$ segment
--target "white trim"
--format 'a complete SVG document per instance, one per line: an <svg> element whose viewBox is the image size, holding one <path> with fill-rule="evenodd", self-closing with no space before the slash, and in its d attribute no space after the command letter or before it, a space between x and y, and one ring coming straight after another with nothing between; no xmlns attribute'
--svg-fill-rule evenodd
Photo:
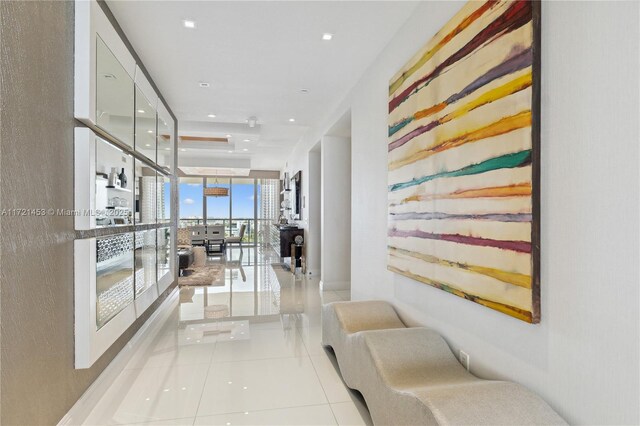
<svg viewBox="0 0 640 426"><path fill-rule="evenodd" d="M173 271L173 269L172 269L162 277L160 279L157 284L159 292L162 293L174 282Z"/></svg>
<svg viewBox="0 0 640 426"><path fill-rule="evenodd" d="M94 117L95 122L95 78L91 78L95 73L95 49L91 49L92 41L95 42L95 38L90 36L91 32L91 2L87 1L75 1L75 35L74 86L74 116L80 119Z"/></svg>
<svg viewBox="0 0 640 426"><path fill-rule="evenodd" d="M149 337L153 337L161 328L170 316L172 309L177 301L179 292L177 288L168 295L166 299L141 327L122 350L118 353L110 363L97 378L88 388L60 421L57 425L73 425L82 424L87 418L95 407L97 401L101 398L130 360L135 352L142 349L145 341L150 341Z"/></svg>
<svg viewBox="0 0 640 426"><path fill-rule="evenodd" d="M135 297L135 305L136 317L140 317L153 303L159 297L157 284L155 283L143 292Z"/></svg>
<svg viewBox="0 0 640 426"><path fill-rule="evenodd" d="M96 136L90 129L78 127L74 129L74 207L76 211L81 213L74 216L75 226L75 230L86 230L96 228L95 215L91 210L95 208L96 156Z"/></svg>
<svg viewBox="0 0 640 426"><path fill-rule="evenodd" d="M92 309L95 316L95 295L93 310L90 304L92 289L94 293L96 286L95 280L96 260L96 256L91 254L96 252L96 240L94 238L83 240L74 240L74 293L75 327L74 331L75 341L75 366L90 364L91 332L92 328L95 328L95 317L92 323L90 320ZM94 275L89 272L94 270Z"/></svg>

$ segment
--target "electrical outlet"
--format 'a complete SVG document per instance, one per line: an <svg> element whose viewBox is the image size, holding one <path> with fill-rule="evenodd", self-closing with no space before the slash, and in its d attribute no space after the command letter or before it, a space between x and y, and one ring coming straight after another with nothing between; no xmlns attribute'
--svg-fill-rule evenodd
<svg viewBox="0 0 640 426"><path fill-rule="evenodd" d="M469 371L470 358L468 354L462 350L460 350L459 355L459 357L460 361L465 368Z"/></svg>

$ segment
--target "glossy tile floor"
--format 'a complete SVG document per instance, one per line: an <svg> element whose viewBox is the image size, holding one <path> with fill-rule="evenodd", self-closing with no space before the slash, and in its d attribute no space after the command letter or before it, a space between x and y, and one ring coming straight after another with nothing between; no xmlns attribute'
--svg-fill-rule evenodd
<svg viewBox="0 0 640 426"><path fill-rule="evenodd" d="M273 251L246 247L241 253L237 248L229 251L225 259L211 257L208 262L222 262L225 266L224 278L210 287L183 287L168 319L148 332L127 365L93 409L85 423L91 425L133 424L178 425L356 425L372 424L361 396L345 386L338 371L334 355L320 345L321 303L349 299L349 291L319 292L318 279L298 277L272 264L278 261Z"/></svg>

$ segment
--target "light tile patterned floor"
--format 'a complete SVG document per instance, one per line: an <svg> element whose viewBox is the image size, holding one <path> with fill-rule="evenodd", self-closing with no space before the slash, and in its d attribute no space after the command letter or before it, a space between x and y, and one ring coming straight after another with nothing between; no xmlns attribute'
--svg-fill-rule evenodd
<svg viewBox="0 0 640 426"><path fill-rule="evenodd" d="M176 303L168 320L155 333L145 337L125 368L98 402L84 424L91 425L143 424L154 425L371 425L371 419L360 395L348 389L341 379L334 355L322 348L320 321L321 303L349 299L349 291L320 292L317 279L303 278L272 268L273 254L265 250L245 248L241 259L237 250L230 253L228 262L233 262L233 267L225 270L225 286L181 288L180 303ZM226 262L213 257L210 262ZM216 305L213 311L204 308Z"/></svg>

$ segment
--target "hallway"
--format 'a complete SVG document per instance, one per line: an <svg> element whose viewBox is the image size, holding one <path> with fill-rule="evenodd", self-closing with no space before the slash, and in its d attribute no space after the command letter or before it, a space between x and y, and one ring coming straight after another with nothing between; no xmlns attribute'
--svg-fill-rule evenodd
<svg viewBox="0 0 640 426"><path fill-rule="evenodd" d="M95 401L84 401L88 406L95 406L83 424L226 425L286 424L349 425L370 424L370 418L359 394L347 389L338 373L334 355L320 345L321 303L349 299L349 291L335 291L319 292L318 279L298 278L274 263L278 261L273 251L260 248L245 248L242 254L237 248L229 251L226 261L212 256L207 262L225 264L224 277L217 286L201 287L183 287L173 293L167 301L168 305L130 351L129 360L102 397Z"/></svg>

